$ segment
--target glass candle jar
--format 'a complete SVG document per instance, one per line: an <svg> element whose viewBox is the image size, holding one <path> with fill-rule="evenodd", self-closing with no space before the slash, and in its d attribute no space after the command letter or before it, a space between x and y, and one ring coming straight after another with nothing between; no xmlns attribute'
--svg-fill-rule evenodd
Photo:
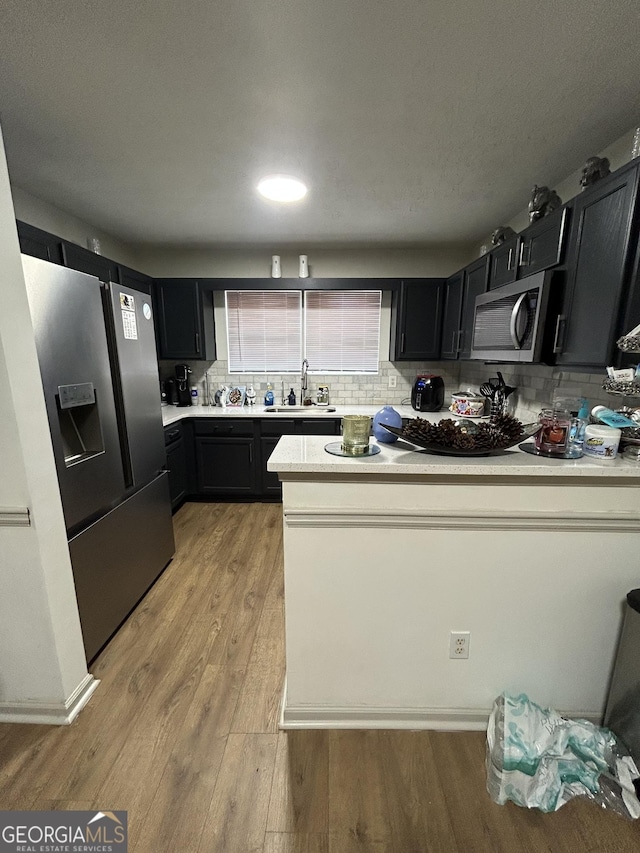
<svg viewBox="0 0 640 853"><path fill-rule="evenodd" d="M342 418L342 448L343 452L354 455L361 455L367 452L369 445L369 439L371 427L371 419L369 416L357 415L347 415Z"/></svg>
<svg viewBox="0 0 640 853"><path fill-rule="evenodd" d="M534 438L535 447L537 452L544 455L564 456L567 450L569 434L573 417L569 411L546 408L540 412L538 420L541 428Z"/></svg>

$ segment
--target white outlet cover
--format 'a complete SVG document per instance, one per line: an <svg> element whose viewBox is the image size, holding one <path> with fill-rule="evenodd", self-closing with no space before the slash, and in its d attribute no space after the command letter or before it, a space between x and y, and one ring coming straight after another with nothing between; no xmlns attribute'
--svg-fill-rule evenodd
<svg viewBox="0 0 640 853"><path fill-rule="evenodd" d="M449 658L455 660L469 659L470 636L470 632L465 631L463 632L450 632Z"/></svg>

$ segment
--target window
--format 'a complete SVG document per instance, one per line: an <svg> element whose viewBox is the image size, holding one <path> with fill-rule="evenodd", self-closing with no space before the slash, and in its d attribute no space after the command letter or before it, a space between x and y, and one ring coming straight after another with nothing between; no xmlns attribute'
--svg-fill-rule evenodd
<svg viewBox="0 0 640 853"><path fill-rule="evenodd" d="M305 291L304 313L305 355L310 365L310 372L329 373L377 373L379 368L379 350L381 291L359 291Z"/></svg>
<svg viewBox="0 0 640 853"><path fill-rule="evenodd" d="M294 373L299 371L303 356L308 359L311 373L378 373L379 351L381 291L349 291L268 291L225 291L229 359L229 373Z"/></svg>
<svg viewBox="0 0 640 853"><path fill-rule="evenodd" d="M299 371L302 359L301 291L225 291L227 325L229 372L252 373L269 372L291 373Z"/></svg>

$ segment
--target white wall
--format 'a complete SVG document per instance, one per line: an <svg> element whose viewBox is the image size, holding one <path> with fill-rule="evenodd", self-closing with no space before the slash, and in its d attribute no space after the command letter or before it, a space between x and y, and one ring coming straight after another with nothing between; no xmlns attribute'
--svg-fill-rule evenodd
<svg viewBox="0 0 640 853"><path fill-rule="evenodd" d="M463 244L451 244L426 247L311 247L302 245L294 248L275 245L271 247L200 248L147 246L139 248L138 257L142 268L151 275L169 277L242 277L269 278L272 254L280 254L283 277L298 277L298 254L308 254L310 276L319 278L346 277L446 277L473 259L473 247Z"/></svg>
<svg viewBox="0 0 640 853"><path fill-rule="evenodd" d="M631 160L632 142L635 128L632 128L602 151L587 154L577 166L575 171L552 187L565 203L582 192L580 181L583 167L588 157L593 156L607 157L610 162L610 167L612 172ZM529 225L528 201L520 212L507 223L518 233ZM537 184L541 185L546 182L540 177ZM532 186L536 182L535 178L532 182Z"/></svg>
<svg viewBox="0 0 640 853"><path fill-rule="evenodd" d="M12 201L2 139L0 134L0 291L3 295L0 316L0 397L3 401L0 435L0 505L10 509L0 530L0 577L2 581L0 602L0 721L36 708L62 709L88 679L61 503L29 309L23 276ZM29 508L31 526L13 525L11 508Z"/></svg>
<svg viewBox="0 0 640 853"><path fill-rule="evenodd" d="M88 238L97 237L100 241L102 255L143 272L146 270L137 267L138 259L132 247L101 229L28 193L16 186L11 187L16 218L71 242L86 248Z"/></svg>

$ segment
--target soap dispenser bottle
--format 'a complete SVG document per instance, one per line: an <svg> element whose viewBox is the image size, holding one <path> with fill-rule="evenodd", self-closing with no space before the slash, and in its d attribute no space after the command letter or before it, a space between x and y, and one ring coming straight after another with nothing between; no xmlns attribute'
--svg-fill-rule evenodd
<svg viewBox="0 0 640 853"><path fill-rule="evenodd" d="M291 388L288 397L288 403L291 407L296 405L296 397L293 388Z"/></svg>
<svg viewBox="0 0 640 853"><path fill-rule="evenodd" d="M267 390L264 397L264 406L274 406L274 396L271 383L267 383Z"/></svg>

